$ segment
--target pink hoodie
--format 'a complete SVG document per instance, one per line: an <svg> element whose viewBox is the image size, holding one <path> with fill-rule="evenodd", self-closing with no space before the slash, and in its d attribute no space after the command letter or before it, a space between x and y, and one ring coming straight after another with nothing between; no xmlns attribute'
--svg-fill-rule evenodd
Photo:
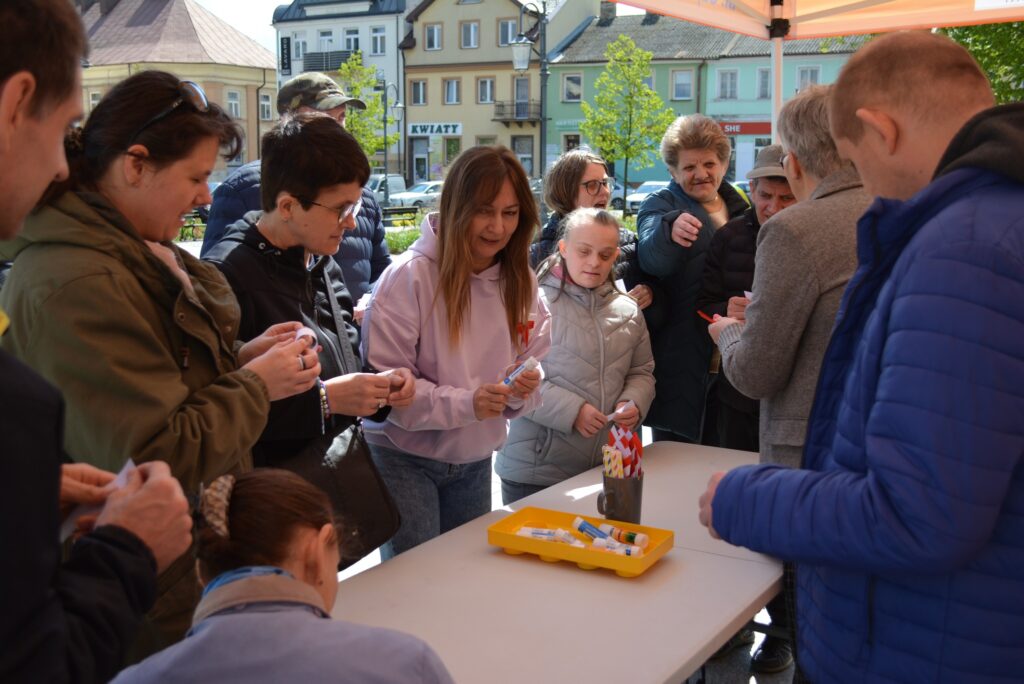
<svg viewBox="0 0 1024 684"><path fill-rule="evenodd" d="M541 360L550 347L549 311L535 294L530 320L534 323L526 349L518 356L509 335L500 286L501 265L497 264L470 278L471 304L465 315L460 345L454 348L449 340L445 302L439 293L438 243L435 231L436 213L423 220L420 238L403 254L395 258L377 282L362 323L362 355L371 366L382 370L399 367L410 368L416 379L416 394L411 406L393 409L385 423L364 422L368 441L422 457L455 464L472 462L486 458L506 441L508 420L539 405L539 392L535 392L524 402L514 400L501 417L478 421L473 408L473 394L481 384L501 382L509 365L519 364L531 356Z"/></svg>

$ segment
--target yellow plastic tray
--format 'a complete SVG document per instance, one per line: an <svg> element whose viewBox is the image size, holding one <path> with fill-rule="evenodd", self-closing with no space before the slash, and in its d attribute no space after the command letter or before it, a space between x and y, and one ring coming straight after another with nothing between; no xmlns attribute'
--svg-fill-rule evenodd
<svg viewBox="0 0 1024 684"><path fill-rule="evenodd" d="M548 562L566 561L576 563L581 569L592 570L599 567L613 570L618 575L624 577L634 577L643 573L674 546L674 531L588 516L579 516L596 526L605 523L610 523L624 530L646 533L649 537L649 544L642 555L633 557L620 555L592 548L588 537L573 530L572 524L577 514L527 506L488 527L488 542L511 555L531 553ZM523 526L553 529L563 528L587 544L586 548L574 547L568 544L519 536L516 532Z"/></svg>

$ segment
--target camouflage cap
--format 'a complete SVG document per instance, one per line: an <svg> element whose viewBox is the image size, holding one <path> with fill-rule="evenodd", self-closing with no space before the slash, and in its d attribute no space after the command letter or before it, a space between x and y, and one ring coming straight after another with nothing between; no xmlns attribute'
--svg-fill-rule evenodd
<svg viewBox="0 0 1024 684"><path fill-rule="evenodd" d="M356 98L348 97L337 83L326 74L317 72L308 72L299 75L284 83L278 93L277 106L279 114L284 114L298 109L304 105L320 111L330 110L343 104L365 110L366 106L362 100Z"/></svg>

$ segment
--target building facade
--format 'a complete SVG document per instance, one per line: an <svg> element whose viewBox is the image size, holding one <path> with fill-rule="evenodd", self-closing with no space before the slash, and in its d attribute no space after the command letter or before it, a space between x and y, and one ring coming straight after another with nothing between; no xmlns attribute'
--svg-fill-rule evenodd
<svg viewBox="0 0 1024 684"><path fill-rule="evenodd" d="M425 0L409 13L406 34L401 44L405 57L405 129L408 136L406 175L412 182L443 178L447 168L463 149L480 144L503 144L514 151L531 177L539 174L540 117L540 73L537 59L531 61L529 69L521 73L513 70L511 44L521 31L536 36L537 17L526 13L520 26L520 3L512 0ZM597 12L598 0L562 0L547 3L546 39L549 51L584 26Z"/></svg>
<svg viewBox="0 0 1024 684"><path fill-rule="evenodd" d="M87 115L114 84L141 70L163 70L200 84L210 100L221 106L241 124L245 133L245 144L240 156L226 162L220 158L210 180L223 180L234 167L258 157L260 136L274 125L277 118L275 103L277 92L274 55L263 47L196 3L185 0L78 0L77 4L90 40L89 66L83 72L83 106Z"/></svg>
<svg viewBox="0 0 1024 684"><path fill-rule="evenodd" d="M760 148L772 143L770 42L653 14L615 16L603 2L601 15L553 58L548 90L551 119L547 137L548 149L560 154L579 145L589 145L579 130L583 120L582 102L594 103L594 86L606 64L605 49L622 34L630 36L638 46L652 53L649 84L676 116L700 112L717 119L731 139L734 150L727 176L729 180L744 178ZM783 76L784 101L810 83L833 83L842 65L864 40L862 36L816 40L787 41L784 45ZM640 168L631 163L628 175L630 185L669 178L659 153L660 139L652 143L657 160L653 166ZM618 179L623 178L622 160L609 160Z"/></svg>
<svg viewBox="0 0 1024 684"><path fill-rule="evenodd" d="M405 32L405 18L408 13L406 0L294 0L289 4L278 7L273 16L273 25L277 33L278 84L306 71L319 71L334 76L341 65L357 50L361 53L364 66L373 67L385 88L377 96L388 93L387 111L390 117L395 100L405 103L402 91L403 75L402 52L398 46ZM400 171L399 157L405 134L399 136L399 142L388 149L387 165L390 172ZM371 160L371 164L380 169L384 168L384 155L379 151ZM403 123L397 122L400 132Z"/></svg>

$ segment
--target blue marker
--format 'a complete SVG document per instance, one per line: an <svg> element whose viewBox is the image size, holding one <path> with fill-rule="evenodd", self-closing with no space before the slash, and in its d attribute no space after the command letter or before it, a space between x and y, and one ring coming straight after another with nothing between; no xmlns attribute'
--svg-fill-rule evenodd
<svg viewBox="0 0 1024 684"><path fill-rule="evenodd" d="M503 384L507 385L511 385L514 381L522 372L535 370L539 366L539 362L535 358L531 356L510 373L508 377L503 380Z"/></svg>
<svg viewBox="0 0 1024 684"><path fill-rule="evenodd" d="M572 526L577 531L586 535L592 539L608 539L609 535L585 520L581 517L577 516L574 520Z"/></svg>

